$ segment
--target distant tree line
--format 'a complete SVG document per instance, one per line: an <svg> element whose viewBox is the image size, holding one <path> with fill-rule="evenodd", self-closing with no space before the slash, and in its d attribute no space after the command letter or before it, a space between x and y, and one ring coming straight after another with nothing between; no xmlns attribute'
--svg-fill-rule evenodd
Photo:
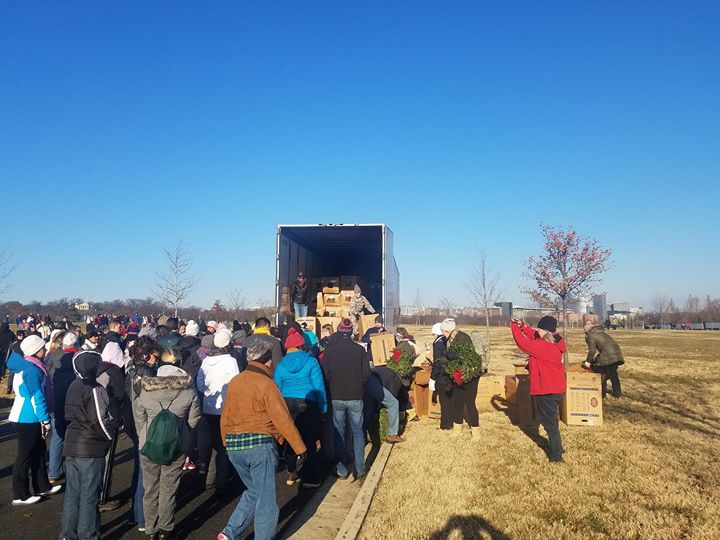
<svg viewBox="0 0 720 540"><path fill-rule="evenodd" d="M720 298L711 298L708 294L703 302L697 295L689 295L682 306L678 306L672 298L664 294L658 294L653 298L652 305L652 310L645 314L645 324L667 324L676 325L684 323L720 322Z"/></svg>

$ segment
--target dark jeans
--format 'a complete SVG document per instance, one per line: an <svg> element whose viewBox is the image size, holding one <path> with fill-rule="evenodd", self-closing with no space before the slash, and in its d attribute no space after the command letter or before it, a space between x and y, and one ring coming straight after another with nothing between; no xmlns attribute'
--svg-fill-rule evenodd
<svg viewBox="0 0 720 540"><path fill-rule="evenodd" d="M452 388L447 389L443 387L437 389L441 410L440 428L446 430L451 430L453 426L452 401Z"/></svg>
<svg viewBox="0 0 720 540"><path fill-rule="evenodd" d="M307 460L300 474L303 480L313 483L319 481L316 442L319 438L320 424L320 409L317 403L311 400L292 398L285 398L288 409L307 449ZM297 472L295 467L297 455L286 440L284 448L284 452L288 473Z"/></svg>
<svg viewBox="0 0 720 540"><path fill-rule="evenodd" d="M452 418L454 423L458 424L462 424L464 419L472 427L479 427L479 417L476 402L478 387L479 377L473 379L462 386L453 385L451 400Z"/></svg>
<svg viewBox="0 0 720 540"><path fill-rule="evenodd" d="M61 534L64 540L100 540L100 517L98 506L105 462L105 458L85 458L67 457L65 461L66 473L66 487L64 499Z"/></svg>
<svg viewBox="0 0 720 540"><path fill-rule="evenodd" d="M544 395L536 395L532 397L541 423L548 435L550 450L549 457L550 461L556 461L561 460L564 452L562 445L558 422L558 407L562 400L564 394L548 394Z"/></svg>
<svg viewBox="0 0 720 540"><path fill-rule="evenodd" d="M227 452L223 443L220 428L220 415L206 414L205 417L207 421L211 447L215 454L215 465L214 469L215 475L215 489L221 492L227 489L230 479L230 464ZM208 462L208 477L206 480L206 486L211 476L211 466Z"/></svg>
<svg viewBox="0 0 720 540"><path fill-rule="evenodd" d="M33 490L36 495L50 490L51 486L48 479L45 456L46 448L45 442L42 436L40 423L13 423L18 436L18 440L16 459L12 471L12 490L14 499L26 499L30 497L28 473L31 473Z"/></svg>
<svg viewBox="0 0 720 540"><path fill-rule="evenodd" d="M617 369L621 365L619 362L606 366L601 366L593 367L593 371L602 374L602 398L605 398L607 394L607 381L610 380L612 387L612 394L617 397L621 397L621 387Z"/></svg>

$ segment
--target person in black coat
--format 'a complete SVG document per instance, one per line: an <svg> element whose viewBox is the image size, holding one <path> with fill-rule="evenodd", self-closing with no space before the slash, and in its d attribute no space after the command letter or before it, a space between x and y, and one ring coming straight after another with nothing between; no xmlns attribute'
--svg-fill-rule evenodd
<svg viewBox="0 0 720 540"><path fill-rule="evenodd" d="M448 434L452 431L453 423L451 405L451 398L453 389L453 385L449 375L445 371L443 363L446 360L445 355L447 347L447 339L442 332L440 323L436 323L432 328L432 332L435 337L433 344L433 362L432 366L431 377L435 382L435 392L440 402L441 412L440 430L446 430Z"/></svg>
<svg viewBox="0 0 720 540"><path fill-rule="evenodd" d="M310 296L309 286L305 278L304 273L300 272L297 279L293 285L291 293L291 300L295 317L308 317L308 307Z"/></svg>

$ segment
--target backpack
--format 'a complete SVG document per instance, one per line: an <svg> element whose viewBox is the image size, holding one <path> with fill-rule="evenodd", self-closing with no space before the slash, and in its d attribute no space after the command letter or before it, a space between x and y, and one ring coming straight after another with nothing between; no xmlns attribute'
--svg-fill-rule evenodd
<svg viewBox="0 0 720 540"><path fill-rule="evenodd" d="M166 409L160 404L161 410L152 421L148 429L146 441L141 451L141 453L147 457L150 462L160 465L168 465L177 459L181 452L181 441L182 435L179 417L169 410L174 398Z"/></svg>

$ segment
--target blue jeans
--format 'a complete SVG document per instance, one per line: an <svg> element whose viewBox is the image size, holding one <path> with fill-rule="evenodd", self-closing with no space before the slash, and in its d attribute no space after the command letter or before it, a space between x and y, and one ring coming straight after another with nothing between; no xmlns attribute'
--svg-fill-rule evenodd
<svg viewBox="0 0 720 540"><path fill-rule="evenodd" d="M381 404L387 409L387 419L388 423L386 436L394 436L398 435L399 429L399 401L394 397L390 391L383 387L384 397Z"/></svg>
<svg viewBox="0 0 720 540"><path fill-rule="evenodd" d="M52 426L52 435L49 450L49 463L48 478L51 480L57 480L64 477L64 459L62 455L64 444L64 440L57 431L55 415L54 414L51 420Z"/></svg>
<svg viewBox="0 0 720 540"><path fill-rule="evenodd" d="M365 474L365 460L364 453L365 439L363 431L363 400L332 400L333 408L333 421L335 429L336 445L338 462L337 467L338 474L346 477L349 473L347 466L347 451L348 445L346 441L346 417L349 417L350 427L353 441L352 445L356 478Z"/></svg>
<svg viewBox="0 0 720 540"><path fill-rule="evenodd" d="M100 540L100 516L98 507L105 463L104 457L94 458L85 458L67 457L65 461L66 471L66 485L62 518L61 539L70 540Z"/></svg>
<svg viewBox="0 0 720 540"><path fill-rule="evenodd" d="M133 473L131 484L131 488L132 498L130 512L129 521L144 527L145 523L145 519L143 502L144 498L144 486L141 472L140 459L140 452L138 448L134 446L135 454Z"/></svg>
<svg viewBox="0 0 720 540"><path fill-rule="evenodd" d="M293 303L295 317L307 317L308 315L308 306L307 304L303 304Z"/></svg>
<svg viewBox="0 0 720 540"><path fill-rule="evenodd" d="M239 475L246 488L222 533L232 540L238 538L254 518L254 539L259 540L271 540L275 535L279 514L279 509L276 496L276 482L275 478L278 461L278 452L276 444L272 441L246 450L228 451L229 459Z"/></svg>

